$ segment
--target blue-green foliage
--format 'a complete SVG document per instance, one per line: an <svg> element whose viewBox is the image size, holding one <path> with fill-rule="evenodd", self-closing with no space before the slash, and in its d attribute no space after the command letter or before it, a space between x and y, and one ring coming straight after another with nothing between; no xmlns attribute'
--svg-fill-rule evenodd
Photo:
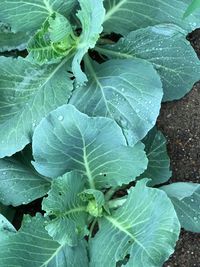
<svg viewBox="0 0 200 267"><path fill-rule="evenodd" d="M178 99L185 95L200 78L200 62L186 38L187 33L200 26L200 17L198 12L183 19L189 0L179 0L173 1L143 0L136 2L132 0L15 0L0 0L0 7L0 152L0 267L114 267L118 266L137 267L161 267L173 252L181 226L190 231L200 232L199 193L199 184L181 183L159 186L168 181L171 175L169 158L167 154L166 139L155 127L162 101ZM14 207L28 204L42 196L42 211L31 218L28 214L23 218L21 227L17 232L11 222L15 211Z"/></svg>

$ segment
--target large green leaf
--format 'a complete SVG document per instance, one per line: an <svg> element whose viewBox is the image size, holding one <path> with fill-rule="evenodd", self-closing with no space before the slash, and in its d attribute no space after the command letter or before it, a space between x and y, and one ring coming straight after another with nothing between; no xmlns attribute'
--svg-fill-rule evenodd
<svg viewBox="0 0 200 267"><path fill-rule="evenodd" d="M55 11L56 11L64 15L68 15L74 6L76 2L75 0L66 0L68 1L62 0L15 0L17 1L9 0L0 0L0 20L11 25L12 32L30 32L39 29L47 17Z"/></svg>
<svg viewBox="0 0 200 267"><path fill-rule="evenodd" d="M12 234L16 232L16 231L12 224L1 214L0 215L0 242L4 242L2 241L7 238L7 237L12 235Z"/></svg>
<svg viewBox="0 0 200 267"><path fill-rule="evenodd" d="M53 216L53 219L48 222L46 229L50 235L57 241L61 244L67 243L71 246L77 245L78 241L78 238L83 238L86 232L87 215L86 210L86 202L82 201L79 195L85 188L86 180L78 173L74 172L70 172L61 177L58 178L53 181L51 189L48 193L48 197L43 200L42 208L46 211L46 215Z"/></svg>
<svg viewBox="0 0 200 267"><path fill-rule="evenodd" d="M0 52L9 51L16 49L20 50L24 50L28 41L29 37L30 38L27 34L23 32L13 33L11 30L10 26L0 21Z"/></svg>
<svg viewBox="0 0 200 267"><path fill-rule="evenodd" d="M132 133L131 138L131 144L135 144L145 136L150 129L154 126L159 113L161 100L163 95L161 82L159 77L151 64L146 61L138 59L126 59L122 60L110 60L102 64L91 66L89 62L86 62L90 79L87 85L77 88L74 92L70 102L74 105L81 111L91 116L102 116L114 118L123 129L125 133L131 129Z"/></svg>
<svg viewBox="0 0 200 267"><path fill-rule="evenodd" d="M33 137L33 154L35 161L33 163L38 172L49 177L56 177L72 170L78 170L86 176L89 183L90 188L97 188L121 185L134 180L136 176L144 171L147 165L147 161L143 145L140 143L133 147L127 147L125 139L119 126L112 120L108 118L91 118L86 115L81 113L73 105L63 105L49 114L38 126L35 130Z"/></svg>
<svg viewBox="0 0 200 267"><path fill-rule="evenodd" d="M72 83L67 72L67 66L64 60L58 65L45 66L41 68L38 66L32 64L21 58L16 59L0 57L0 62L0 112L0 125L1 129L0 136L0 157L10 156L16 152L22 150L26 144L28 144L31 140L32 134L35 127L44 116L52 110L65 103L71 94L72 87Z"/></svg>
<svg viewBox="0 0 200 267"><path fill-rule="evenodd" d="M162 81L164 93L163 101L178 99L184 96L188 92L190 91L194 83L200 79L200 62L195 52L188 41L186 41L183 31L181 28L171 24L165 24L161 25L157 25L153 27L149 27L132 32L125 37L120 39L116 44L104 46L97 48L99 52L106 55L110 58L142 58L147 60L152 63L157 71L160 75Z"/></svg>
<svg viewBox="0 0 200 267"><path fill-rule="evenodd" d="M102 25L105 15L105 10L103 4L103 0L79 0L79 5L80 3L81 10L78 11L77 16L81 23L82 28L82 32L79 39L79 43L77 47L77 52L73 60L72 65L72 70L75 76L78 83L83 83L87 81L87 77L86 76L82 71L80 65L81 61L83 57L87 52L89 48L94 48L95 45L99 37L99 35L102 31Z"/></svg>
<svg viewBox="0 0 200 267"><path fill-rule="evenodd" d="M200 8L200 0L192 0L192 2L188 7L184 14L184 18L185 18L194 12L195 10Z"/></svg>
<svg viewBox="0 0 200 267"><path fill-rule="evenodd" d="M87 244L85 240L82 240L77 246L73 247L66 245L58 252L58 254L46 265L40 267L89 267L88 258ZM24 267L26 266L21 266Z"/></svg>
<svg viewBox="0 0 200 267"><path fill-rule="evenodd" d="M6 238L0 243L0 266L3 267L57 267L70 267L75 266L86 267L88 266L87 253L86 249L85 242L81 242L79 246L75 247L70 247L66 245L61 245L53 240L48 234L44 226L44 220L39 214L35 217L25 216L23 224L19 231L15 234L10 235Z"/></svg>
<svg viewBox="0 0 200 267"><path fill-rule="evenodd" d="M6 158L4 159L0 159L0 202L6 205L11 205L16 206L29 203L34 200L43 196L46 194L50 187L50 183L35 172L29 167L12 158Z"/></svg>
<svg viewBox="0 0 200 267"><path fill-rule="evenodd" d="M50 64L58 62L65 56L69 54L71 50L76 49L72 46L75 44L75 39L73 39L74 35L69 21L63 16L57 13L53 13L44 23L42 27L31 39L28 44L28 49L29 53L28 58L31 62L37 63L41 65L45 63Z"/></svg>
<svg viewBox="0 0 200 267"><path fill-rule="evenodd" d="M171 199L177 213L180 222L182 227L189 231L200 233L200 184L191 183L177 182L179 183L174 183L169 185L163 186L160 189L164 190Z"/></svg>
<svg viewBox="0 0 200 267"><path fill-rule="evenodd" d="M25 34L21 32L15 34L11 32L0 32L0 52L9 51L16 49L20 50L24 50L28 41L29 37Z"/></svg>
<svg viewBox="0 0 200 267"><path fill-rule="evenodd" d="M148 159L148 165L146 170L145 171L139 178L144 178L148 177L152 180L147 183L152 186L164 183L171 177L170 164L170 160L167 153L166 142L166 140L164 136L161 132L156 130L156 128L153 128L143 140L143 142L145 145L145 151L147 155Z"/></svg>
<svg viewBox="0 0 200 267"><path fill-rule="evenodd" d="M115 267L117 262L124 259L128 255L130 256L127 264L125 265L128 267L148 267L160 267L172 253L178 237L180 229L180 225L172 204L165 193L160 190L146 187L146 178L136 184L136 187L130 190L128 198L124 205L112 213L111 216L106 216L100 220L99 230L96 235L92 240L90 244L91 262L91 267L100 267L104 266L109 267Z"/></svg>
<svg viewBox="0 0 200 267"><path fill-rule="evenodd" d="M196 28L200 27L200 21L199 16L200 12L197 12L184 20L183 19L183 15L185 11L191 0L174 0L176 1L168 0L163 1L159 0L142 0L138 1L134 0L105 0L105 7L107 11L105 18L104 25L104 31L109 32L115 32L124 35L131 31L145 27L163 23L174 23L181 26L189 32Z"/></svg>

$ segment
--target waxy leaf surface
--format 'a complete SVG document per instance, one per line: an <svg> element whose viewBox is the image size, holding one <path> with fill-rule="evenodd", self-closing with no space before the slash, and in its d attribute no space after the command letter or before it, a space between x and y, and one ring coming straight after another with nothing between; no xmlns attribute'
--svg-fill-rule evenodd
<svg viewBox="0 0 200 267"><path fill-rule="evenodd" d="M0 157L10 156L16 152L22 150L31 140L32 135L36 125L39 123L42 118L52 110L67 102L68 99L71 94L72 86L72 82L67 71L67 66L64 61L63 61L57 65L53 65L40 67L38 65L34 65L24 59L20 58L16 59L1 57L0 60L0 110L0 125L1 129L0 136Z"/></svg>
<svg viewBox="0 0 200 267"><path fill-rule="evenodd" d="M200 17L199 19L200 11L198 10L192 15L183 20L183 16L186 9L191 2L190 0L167 0L163 1L159 0L142 0L138 1L132 0L105 0L105 7L107 12L105 17L104 24L104 31L108 32L112 32L119 33L125 35L131 31L141 28L158 24L165 23L174 23L184 28L189 32L200 26Z"/></svg>
<svg viewBox="0 0 200 267"><path fill-rule="evenodd" d="M161 267L168 257L173 253L173 249L178 238L180 227L178 219L173 206L167 195L160 190L146 187L146 179L138 182L135 188L130 190L127 201L118 209L109 216L105 216L99 220L99 230L94 238L90 241L91 261L90 267L100 267L104 266L111 267L115 267L117 262L123 260L126 256L130 256L126 266L129 267L139 267L143 266L154 267Z"/></svg>
<svg viewBox="0 0 200 267"><path fill-rule="evenodd" d="M28 166L14 159L10 158L6 158L4 159L0 159L0 201L5 205L20 206L18 205L27 204L34 200L43 196L46 194L50 187L50 182L35 172Z"/></svg>
<svg viewBox="0 0 200 267"><path fill-rule="evenodd" d="M101 116L113 118L122 128L125 133L131 129L132 133L131 138L131 145L135 144L145 136L150 129L154 126L159 113L162 96L163 96L162 87L159 76L151 64L146 61L138 59L117 59L115 60L110 60L102 64L91 66L89 61L86 65L87 71L89 75L89 82L84 86L75 89L70 103L76 106L80 111L92 116Z"/></svg>
<svg viewBox="0 0 200 267"><path fill-rule="evenodd" d="M68 244L71 246L75 246L78 242L78 238L83 238L85 234L87 218L86 207L86 202L82 201L79 195L85 188L86 181L80 173L70 172L58 178L53 181L51 189L48 193L48 197L43 200L42 208L46 211L46 215L52 216L55 218L47 222L46 228L48 232L53 239L57 241L61 244Z"/></svg>
<svg viewBox="0 0 200 267"><path fill-rule="evenodd" d="M145 151L147 155L148 159L148 165L146 170L145 171L139 178L147 178L147 177L151 179L152 180L147 183L152 186L164 183L171 177L170 165L170 161L169 157L167 153L166 140L164 136L161 132L156 130L156 128L153 128L142 141L145 145Z"/></svg>
<svg viewBox="0 0 200 267"><path fill-rule="evenodd" d="M82 31L81 36L80 34L79 42L77 47L77 51L73 60L72 65L72 70L76 78L77 82L81 84L87 81L87 79L86 75L82 72L80 64L83 57L87 52L89 48L94 48L95 45L99 37L99 36L103 29L102 25L104 18L105 14L105 10L103 4L103 0L79 0L79 5L80 3L81 10L78 11L77 16L81 23Z"/></svg>
<svg viewBox="0 0 200 267"><path fill-rule="evenodd" d="M200 79L200 62L195 52L188 41L186 40L184 32L180 27L170 24L163 24L134 31L130 33L125 37L120 39L116 44L101 47L97 50L101 53L106 55L110 58L119 58L123 59L132 58L140 58L145 59L152 63L159 74L163 85L164 96L162 101L167 101L181 98L188 92L190 91L194 83Z"/></svg>
<svg viewBox="0 0 200 267"><path fill-rule="evenodd" d="M200 184L194 183L189 183L179 182L177 183L173 183L169 185L163 186L160 189L164 190L170 198L172 202L173 203L181 225L185 230L200 233Z"/></svg>
<svg viewBox="0 0 200 267"><path fill-rule="evenodd" d="M99 117L91 118L84 114L79 112L73 105L63 105L49 114L46 118L42 120L40 124L35 130L33 138L33 154L35 161L33 164L38 172L46 176L54 178L72 170L77 170L86 176L90 188L100 188L120 185L128 183L133 180L146 169L147 163L147 159L143 149L143 144L139 143L133 147L127 147L125 138L119 126L112 119Z"/></svg>
<svg viewBox="0 0 200 267"><path fill-rule="evenodd" d="M55 241L50 237L45 229L44 224L44 218L37 213L36 217L25 216L22 226L18 232L8 236L0 244L0 267L6 267L10 266L15 267L70 267L74 266L87 267L88 265L86 246L84 241L80 242L79 246L74 247L70 247L67 245L61 245Z"/></svg>
<svg viewBox="0 0 200 267"><path fill-rule="evenodd" d="M0 0L0 20L10 25L13 32L32 32L40 28L42 24L49 15L56 11L64 15L69 15L74 6L76 2L75 0L66 0L68 1L62 0L15 0L17 1L9 0Z"/></svg>

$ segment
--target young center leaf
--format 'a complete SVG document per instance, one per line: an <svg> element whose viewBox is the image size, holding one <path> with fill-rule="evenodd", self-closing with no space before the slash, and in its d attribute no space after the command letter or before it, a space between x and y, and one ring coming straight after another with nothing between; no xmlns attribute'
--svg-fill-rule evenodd
<svg viewBox="0 0 200 267"><path fill-rule="evenodd" d="M167 153L166 140L163 134L154 127L147 135L142 141L145 145L145 151L147 155L148 159L148 165L146 170L145 171L138 179L145 178L147 177L151 179L147 184L152 186L164 183L170 178L172 173L170 170L170 161L169 157Z"/></svg>
<svg viewBox="0 0 200 267"><path fill-rule="evenodd" d="M45 63L48 64L59 62L62 58L68 55L71 56L70 52L75 50L76 42L76 38L73 32L70 22L63 16L57 13L53 13L44 23L42 27L31 39L28 44L28 53L29 51L28 59L33 62L41 65Z"/></svg>
<svg viewBox="0 0 200 267"><path fill-rule="evenodd" d="M89 60L85 61L87 72L90 77L89 82L84 86L76 88L70 101L74 105L81 111L91 116L101 116L113 118L122 127L124 132L131 130L132 131L131 140L131 144L135 144L145 136L150 129L154 126L159 113L162 96L163 96L162 87L159 76L151 64L146 61L138 59L132 59L120 60L110 60L104 63L91 65Z"/></svg>
<svg viewBox="0 0 200 267"><path fill-rule="evenodd" d="M72 65L72 70L76 78L77 82L81 84L87 81L87 79L86 75L82 72L80 64L83 57L87 52L89 48L94 48L95 45L99 37L99 36L103 29L102 25L104 18L105 14L105 10L103 4L103 0L79 0L79 5L80 3L81 10L78 11L77 16L81 23L82 30L77 47L77 51L73 60Z"/></svg>
<svg viewBox="0 0 200 267"><path fill-rule="evenodd" d="M0 20L10 25L13 32L32 32L40 28L45 19L55 11L61 14L65 15L69 15L71 11L76 3L76 0L66 0L68 1L60 0L15 0L17 1L9 0L0 0Z"/></svg>
<svg viewBox="0 0 200 267"><path fill-rule="evenodd" d="M178 219L173 206L167 195L160 190L146 187L147 180L145 179L137 182L136 187L130 190L127 201L118 209L112 212L112 214L99 219L99 230L96 235L91 241L90 244L91 266L94 267L100 267L104 266L109 267L115 267L116 263L128 257L127 267L135 266L136 267L146 266L150 267L161 267L168 257L173 253L174 247L179 236L180 226Z"/></svg>
<svg viewBox="0 0 200 267"><path fill-rule="evenodd" d="M77 170L87 177L89 187L93 189L120 185L128 183L133 180L146 169L147 163L147 159L144 150L143 144L139 143L133 147L127 147L125 138L119 126L112 119L99 117L91 118L84 114L79 112L73 105L63 105L49 114L39 125L35 130L33 138L33 156L35 160L33 164L38 172L49 177L57 177L72 170Z"/></svg>
<svg viewBox="0 0 200 267"><path fill-rule="evenodd" d="M66 103L71 94L72 86L72 82L67 71L68 68L64 60L57 64L40 67L29 62L19 57L16 59L1 57L0 60L0 88L1 92L0 99L0 125L1 129L0 136L0 157L10 156L16 152L22 150L31 140L32 134L35 127L44 116L52 110L65 103Z"/></svg>
<svg viewBox="0 0 200 267"><path fill-rule="evenodd" d="M172 184L160 187L160 189L164 190L167 194L171 200L174 205L177 214L182 227L187 230L190 231L200 233L200 184L194 183L177 182Z"/></svg>
<svg viewBox="0 0 200 267"><path fill-rule="evenodd" d="M134 30L145 27L163 23L173 23L182 27L189 32L200 26L200 21L199 16L200 12L190 16L183 21L183 15L185 11L188 6L188 0L178 0L174 1L168 0L163 1L157 0L142 0L138 1L128 0L105 0L104 3L107 12L105 18L103 26L105 32L113 32L125 35Z"/></svg>
<svg viewBox="0 0 200 267"><path fill-rule="evenodd" d="M44 219L39 213L34 217L32 218L28 215L25 216L22 226L18 232L8 236L0 243L0 267L6 267L10 266L15 267L58 267L71 267L73 266L88 267L88 262L86 246L86 242L82 241L75 247L70 247L67 245L61 245L55 241L50 237L45 229L44 224Z"/></svg>
<svg viewBox="0 0 200 267"><path fill-rule="evenodd" d="M188 92L190 91L194 83L200 79L200 62L195 52L188 41L186 40L184 31L178 26L171 24L165 24L161 25L158 25L137 30L130 33L125 37L120 39L116 44L98 47L96 50L110 58L119 58L123 59L132 58L142 58L147 60L152 63L159 74L162 81L164 93L163 101L167 101L181 98Z"/></svg>
<svg viewBox="0 0 200 267"><path fill-rule="evenodd" d="M82 200L79 195L85 188L86 179L79 173L75 172L70 172L58 178L53 181L51 189L48 193L48 197L44 198L42 205L42 209L46 211L46 215L54 218L49 220L48 220L45 228L53 239L57 241L61 244L67 244L71 246L74 246L78 244L78 239L82 238L86 235L87 231L86 227L87 219L88 215L86 211L87 207L87 203Z"/></svg>
<svg viewBox="0 0 200 267"><path fill-rule="evenodd" d="M0 160L0 202L6 205L18 206L24 204L30 203L32 201L45 195L50 187L50 182L35 172L28 166L18 161L13 158L5 158Z"/></svg>

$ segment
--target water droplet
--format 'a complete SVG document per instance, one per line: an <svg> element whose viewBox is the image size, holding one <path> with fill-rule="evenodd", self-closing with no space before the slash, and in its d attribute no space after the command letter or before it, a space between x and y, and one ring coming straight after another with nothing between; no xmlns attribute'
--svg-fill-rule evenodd
<svg viewBox="0 0 200 267"><path fill-rule="evenodd" d="M194 202L194 199L191 199L191 202Z"/></svg>
<svg viewBox="0 0 200 267"><path fill-rule="evenodd" d="M59 121L62 121L64 118L61 114L58 118Z"/></svg>
<svg viewBox="0 0 200 267"><path fill-rule="evenodd" d="M123 93L125 89L123 88L121 90Z"/></svg>
<svg viewBox="0 0 200 267"><path fill-rule="evenodd" d="M194 217L194 220L197 221L197 217Z"/></svg>
<svg viewBox="0 0 200 267"><path fill-rule="evenodd" d="M6 175L6 172L1 173L4 175Z"/></svg>

